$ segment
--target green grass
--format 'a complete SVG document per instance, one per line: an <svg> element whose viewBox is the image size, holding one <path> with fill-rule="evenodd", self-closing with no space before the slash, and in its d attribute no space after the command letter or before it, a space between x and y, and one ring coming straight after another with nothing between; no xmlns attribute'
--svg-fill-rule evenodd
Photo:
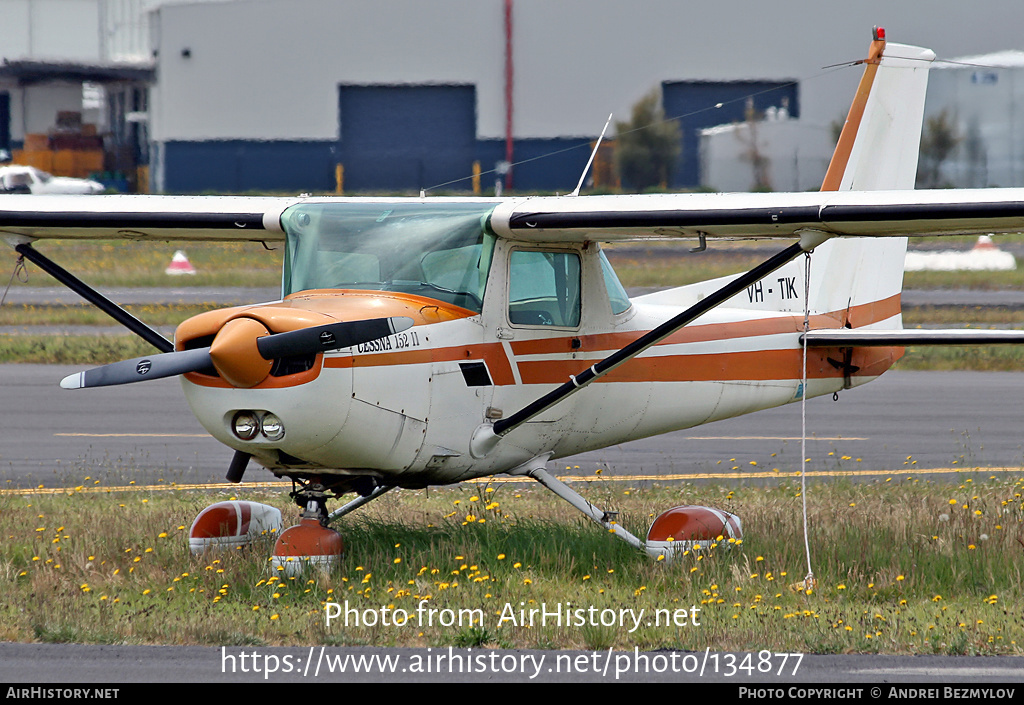
<svg viewBox="0 0 1024 705"><path fill-rule="evenodd" d="M915 370L938 370L942 371L961 370L992 371L1024 371L1024 356L1019 346L1011 345L999 346L932 346L908 347L905 355L897 363L894 369Z"/></svg>
<svg viewBox="0 0 1024 705"><path fill-rule="evenodd" d="M74 364L79 365L97 365L154 354L158 352L153 346L134 335L116 335L57 336L49 335L0 335L0 363Z"/></svg>
<svg viewBox="0 0 1024 705"><path fill-rule="evenodd" d="M277 287L280 283L284 244L276 243L270 252L258 243L158 243L123 241L64 241L42 241L37 249L96 287L202 287L206 286ZM632 245L608 247L607 252L623 284L628 287L679 286L746 270L763 261L771 246L764 243L718 243L706 252L694 254L688 252L693 242L645 244L641 250ZM1024 289L1024 271L1023 267L1011 272L908 272L905 277L905 288L931 289L935 288ZM195 276L168 277L164 272L174 252L183 248L198 272ZM31 264L27 265L32 286L58 286L57 282ZM942 244L965 246L948 237ZM658 252L657 256L648 256L644 251Z"/></svg>
<svg viewBox="0 0 1024 705"><path fill-rule="evenodd" d="M949 289L953 288L966 289L997 290L1011 289L1016 290L1024 289L1024 267L1019 267L1015 270L1007 271L973 271L939 272L932 271L912 272L905 273L903 285L905 289Z"/></svg>
<svg viewBox="0 0 1024 705"><path fill-rule="evenodd" d="M118 325L115 321L97 308L89 304L84 303L71 305L6 304L0 308L0 326L32 326L36 325L57 326L61 325L76 326L111 326ZM203 304L152 304L123 306L127 311L150 326L176 326L188 318L207 311L223 308L221 304L211 302Z"/></svg>
<svg viewBox="0 0 1024 705"><path fill-rule="evenodd" d="M280 277L281 249L267 252L260 244L190 243L188 254L201 273L193 277L168 277L162 273L177 245L128 242L47 241L40 248L91 283L100 286L278 286ZM707 252L692 255L685 250L689 243L653 243L643 248L610 247L609 254L624 285L632 287L677 286L737 272L750 268L765 258L763 251L751 252L751 247L763 247L763 243L725 243ZM29 334L0 336L0 362L100 364L153 353L152 348L131 336L40 336ZM930 347L911 349L898 366L904 369L1024 370L1024 359L1013 346L947 348ZM1024 324L1024 310L1007 307L928 306L904 310L905 325L983 326ZM9 304L0 308L0 325L13 326L52 325L111 325L109 318L88 305L38 306ZM1024 288L1024 267L1014 272L926 272L906 274L905 286L909 288ZM129 310L150 325L170 326L218 305L210 304L129 306ZM31 285L57 285L48 277L29 265ZM974 240L961 238L960 246Z"/></svg>
<svg viewBox="0 0 1024 705"><path fill-rule="evenodd" d="M68 494L0 495L0 580L6 597L0 606L0 639L19 641L249 645L370 644L405 646L496 646L523 648L761 650L837 653L843 652L992 654L1024 654L1024 577L1021 566L1024 479L990 479L983 472L954 485L911 479L900 482L815 484L808 491L812 560L817 586L809 593L794 588L805 576L799 489L786 480L769 487L668 486L626 487L623 483L597 482L580 488L586 497L620 511L623 524L642 536L653 515L677 504L708 504L739 513L744 523L744 540L658 563L615 540L546 491L535 486L482 485L391 493L341 522L348 551L339 569L291 578L270 569L269 546L193 557L186 548L187 526L202 507L225 496L186 491L85 492L104 487L90 477ZM557 608L569 601L579 609L698 610L699 626L642 625L637 629L585 625L525 625L500 618L531 606ZM414 616L418 606L477 616L458 625L326 626L325 604L346 602L360 611L403 610ZM290 524L297 511L283 496L244 489L245 497L281 506Z"/></svg>
<svg viewBox="0 0 1024 705"><path fill-rule="evenodd" d="M774 249L762 243L732 243L729 247L716 246L702 253L689 253L687 249L692 243L664 243L657 246L608 248L608 256L624 287L666 287L679 286L746 271L763 262ZM991 290L1006 289L1024 289L1024 266L1012 271L976 272L966 271L944 272L907 272L904 277L904 289L953 289L957 288Z"/></svg>
<svg viewBox="0 0 1024 705"><path fill-rule="evenodd" d="M903 308L903 325L908 328L923 325L969 325L974 327L996 325L1019 324L1024 323L1024 309L1005 306L972 306L950 305L939 306L927 305Z"/></svg>
<svg viewBox="0 0 1024 705"><path fill-rule="evenodd" d="M220 286L243 287L280 287L283 256L283 243L270 244L277 249L267 250L259 243L162 243L127 241L86 241L54 240L39 243L36 249L94 287L201 287ZM196 275L169 276L164 273L176 250L184 250L197 271ZM32 264L27 262L28 283L33 286L61 286L58 282Z"/></svg>

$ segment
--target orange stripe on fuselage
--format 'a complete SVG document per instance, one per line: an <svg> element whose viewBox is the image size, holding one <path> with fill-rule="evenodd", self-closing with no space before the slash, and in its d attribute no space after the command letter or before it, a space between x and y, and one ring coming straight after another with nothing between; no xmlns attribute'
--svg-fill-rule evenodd
<svg viewBox="0 0 1024 705"><path fill-rule="evenodd" d="M700 354L689 354L635 358L608 373L597 381L611 383L638 382L746 381L793 380L801 377L802 363L802 349L792 349ZM568 360L520 362L518 366L523 384L560 384L600 359L589 360ZM860 368L854 376L876 376L893 364L902 353L900 348L859 349L851 363ZM827 349L808 350L808 378L815 379L843 377L843 372L827 360L835 354Z"/></svg>
<svg viewBox="0 0 1024 705"><path fill-rule="evenodd" d="M652 356L634 358L602 378L598 382L632 382L794 379L800 375L801 349L774 350ZM511 344L515 356L561 354L571 351L571 341L578 336L583 346L574 352L593 356L564 360L518 361L517 365L523 384L559 384L605 357L592 355L620 348L641 336L645 330L625 333L573 336L515 342ZM510 362L500 342L471 345L325 358L324 366L330 368L357 368L458 361L484 360L494 383L500 386L515 384ZM701 325L683 328L654 347L798 332L802 329L802 316L790 315L771 318ZM860 368L857 376L877 376L902 356L902 348L862 348L855 350L852 364ZM898 294L879 301L851 307L848 318L861 326L885 320L900 313L900 298ZM843 373L828 361L831 349L817 349L808 351L808 373L811 378L841 377ZM847 311L811 316L812 328L840 328L847 317Z"/></svg>
<svg viewBox="0 0 1024 705"><path fill-rule="evenodd" d="M871 43L865 69L839 139L833 156L822 184L820 191L838 191L842 183L871 90L885 46L885 41L876 39Z"/></svg>
<svg viewBox="0 0 1024 705"><path fill-rule="evenodd" d="M366 368L371 367L461 361L483 360L495 385L511 385L515 383L512 368L501 343L485 343L483 344L458 346L443 348L412 350L375 354L360 354L349 356L325 358L324 366L328 368Z"/></svg>
<svg viewBox="0 0 1024 705"><path fill-rule="evenodd" d="M797 332L803 329L803 316L794 314L753 320L686 326L657 345L672 345L720 340L729 338L750 337ZM901 313L900 293L885 299L851 307L849 312L841 311L810 316L811 329L841 327L848 319L852 326L857 327L879 322ZM577 336L581 344L575 352L601 351L614 351L631 343L647 331L630 332ZM574 336L513 342L511 346L515 356L553 354L573 352L571 345Z"/></svg>

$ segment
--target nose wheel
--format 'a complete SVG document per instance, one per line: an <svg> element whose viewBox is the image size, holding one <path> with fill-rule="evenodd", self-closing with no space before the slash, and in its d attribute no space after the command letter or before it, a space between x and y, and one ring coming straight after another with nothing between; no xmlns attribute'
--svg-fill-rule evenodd
<svg viewBox="0 0 1024 705"><path fill-rule="evenodd" d="M299 524L287 529L278 537L271 562L275 570L281 570L288 575L295 575L312 566L324 569L331 569L339 563L344 552L344 545L339 533L328 527L329 518L326 509L328 491L321 483L310 483L293 492L292 496L303 509Z"/></svg>

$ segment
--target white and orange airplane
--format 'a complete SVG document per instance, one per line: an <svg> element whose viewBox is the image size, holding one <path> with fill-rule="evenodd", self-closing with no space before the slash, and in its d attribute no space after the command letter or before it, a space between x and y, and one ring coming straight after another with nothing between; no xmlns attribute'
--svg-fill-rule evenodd
<svg viewBox="0 0 1024 705"><path fill-rule="evenodd" d="M933 52L887 42L877 29L858 91L820 192L479 198L330 198L5 196L0 201L0 235L22 255L67 284L153 344L161 353L76 373L60 383L67 388L123 384L179 374L191 410L210 434L236 451L227 477L239 482L250 459L294 483L308 538L290 545L283 534L275 552L279 559L335 552L328 522L395 487L418 488L504 473L536 479L615 534L654 555L672 552L681 519L663 514L644 542L546 471L552 459L835 392L877 378L901 356L904 344L1022 342L1019 331L902 331L900 299L906 236L1024 231L1024 189L914 191L928 68ZM284 242L285 254L282 300L203 313L178 326L173 344L31 248L39 238L70 238ZM598 243L642 239L780 238L792 244L748 272L631 299L624 291ZM325 501L354 491L359 497L328 516Z"/></svg>

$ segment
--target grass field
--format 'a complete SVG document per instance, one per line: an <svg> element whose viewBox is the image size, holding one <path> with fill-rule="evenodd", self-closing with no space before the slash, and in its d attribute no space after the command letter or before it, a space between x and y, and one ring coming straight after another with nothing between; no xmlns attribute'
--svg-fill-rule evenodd
<svg viewBox="0 0 1024 705"><path fill-rule="evenodd" d="M187 528L201 508L230 494L167 488L112 488L89 476L62 491L0 492L0 585L0 639L16 641L238 645L299 645L494 646L532 648L660 648L827 653L1024 654L1024 477L981 472L950 485L915 479L813 485L808 495L814 590L794 589L806 574L798 483L785 477L764 487L677 484L633 486L596 479L580 491L599 506L619 510L623 525L642 536L654 515L676 504L709 504L740 514L745 537L669 562L654 562L612 538L549 493L532 486L495 484L391 493L341 522L348 551L340 569L291 578L272 570L268 560L272 538L256 548L195 557L187 551ZM96 286L162 286L174 245L47 243L40 248ZM0 336L0 361L96 364L152 353L152 348L129 335L43 336L28 334ZM174 286L277 286L281 254L257 246L189 246L188 255L201 274L173 280ZM704 255L613 260L626 286L676 285L738 271L764 257L732 252ZM620 626L519 624L519 609L567 609L644 610L646 615L699 614L700 624ZM1014 347L910 349L900 367L942 369L1023 369ZM420 605L466 617L460 625L426 625L327 627L324 607L345 601L363 615L416 615ZM1020 326L1024 312L1013 308L922 307L905 312L909 325ZM85 307L7 306L0 308L0 325L110 325ZM135 307L132 312L154 325L174 325L214 305ZM943 275L943 286L1024 287L1013 272L1002 279ZM290 525L298 512L281 493L245 488L238 497L279 505ZM53 285L31 266L29 285ZM908 275L907 286L933 287Z"/></svg>
<svg viewBox="0 0 1024 705"><path fill-rule="evenodd" d="M273 287L279 284L283 250L268 251L260 244L189 243L187 255L200 272L195 276L169 277L162 272L178 246L166 243L45 241L39 248L96 287L203 286L246 286ZM613 247L608 251L622 282L628 287L676 286L733 273L751 267L764 259L763 244L729 243L699 255L687 253L688 244L659 243L643 248ZM74 336L33 335L28 329L25 334L0 336L0 362L99 364L149 354L152 348L130 336L95 335L80 331ZM1024 370L1024 359L1013 346L914 348L897 364L904 369ZM969 307L946 306L906 309L905 326L928 325L990 327L1019 327L1024 321L1024 310L1005 307ZM0 308L0 326L65 325L112 325L107 317L88 305L60 306L6 305ZM929 272L907 273L905 283L906 288L1024 288L1024 267L1012 272ZM129 306L128 310L152 326L175 326L192 315L218 307L213 304ZM29 264L29 285L52 286L57 283ZM946 238L943 242L966 247L971 238Z"/></svg>
<svg viewBox="0 0 1024 705"><path fill-rule="evenodd" d="M101 289L105 287L186 287L223 286L248 287L280 287L284 244L272 244L277 249L269 250L259 243L171 243L128 241L92 241L48 240L37 244L36 249L91 285ZM164 273L176 250L184 250L197 271L195 275L169 276ZM53 279L29 262L27 266L29 282L32 286L61 286Z"/></svg>
<svg viewBox="0 0 1024 705"><path fill-rule="evenodd" d="M788 478L766 487L672 485L635 487L596 480L580 489L591 501L620 510L623 525L643 536L652 516L675 504L709 504L738 513L744 522L743 540L689 553L670 563L654 561L612 538L541 488L508 484L394 492L342 521L347 549L341 568L289 577L270 568L270 542L255 548L192 557L187 549L187 527L200 508L227 495L177 490L108 491L90 478L65 493L0 495L0 531L6 547L0 560L0 639L43 642L280 645L496 646L526 648L658 648L839 653L1024 654L1022 479L990 478L983 472L948 486L917 479L813 485L808 493L814 590L795 589L806 575L798 483ZM580 624L521 624L519 609L565 610L566 603L583 610L645 610L640 628ZM408 624L326 626L325 607L330 601L354 609L365 620L408 614ZM246 497L281 506L289 525L297 510L279 495L244 489ZM681 610L700 623L668 626L656 622ZM426 610L449 611L449 625L420 623Z"/></svg>

